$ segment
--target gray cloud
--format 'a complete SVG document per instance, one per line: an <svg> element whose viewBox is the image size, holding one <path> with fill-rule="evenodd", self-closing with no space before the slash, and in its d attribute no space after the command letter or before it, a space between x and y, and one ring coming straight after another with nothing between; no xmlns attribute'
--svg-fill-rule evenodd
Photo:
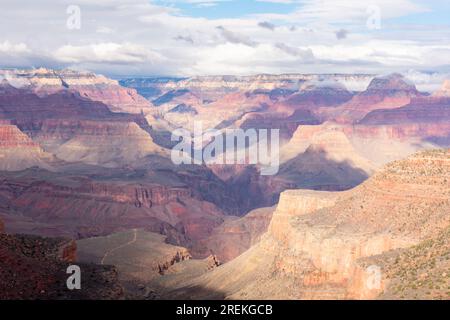
<svg viewBox="0 0 450 320"><path fill-rule="evenodd" d="M218 29L224 39L231 43L238 44L243 44L251 47L255 47L258 46L258 42L256 42L245 36L241 35L235 33L230 31L222 26L217 26L216 29Z"/></svg>
<svg viewBox="0 0 450 320"><path fill-rule="evenodd" d="M336 37L338 40L345 39L347 36L349 32L350 31L348 31L344 29L341 29L335 32Z"/></svg>
<svg viewBox="0 0 450 320"><path fill-rule="evenodd" d="M310 48L306 49L300 49L295 47L289 46L283 43L277 43L276 42L275 47L288 54L296 57L300 57L301 59L307 61L311 61L315 59L313 51Z"/></svg>
<svg viewBox="0 0 450 320"><path fill-rule="evenodd" d="M189 36L183 36L179 35L174 38L177 41L182 41L187 42L191 44L195 44L194 43L193 39Z"/></svg>
<svg viewBox="0 0 450 320"><path fill-rule="evenodd" d="M269 22L265 21L261 22L259 22L258 25L259 27L271 30L272 31L274 31L276 27L275 25Z"/></svg>

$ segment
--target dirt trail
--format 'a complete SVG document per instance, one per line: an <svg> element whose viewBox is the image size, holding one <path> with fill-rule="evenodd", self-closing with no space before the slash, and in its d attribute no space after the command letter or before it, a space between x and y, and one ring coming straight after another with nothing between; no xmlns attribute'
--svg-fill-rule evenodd
<svg viewBox="0 0 450 320"><path fill-rule="evenodd" d="M103 265L104 265L105 260L110 254L119 249L123 248L136 242L137 238L137 229L133 229L133 234L134 232L133 239L126 243L112 249L106 252L101 260L100 264Z"/></svg>

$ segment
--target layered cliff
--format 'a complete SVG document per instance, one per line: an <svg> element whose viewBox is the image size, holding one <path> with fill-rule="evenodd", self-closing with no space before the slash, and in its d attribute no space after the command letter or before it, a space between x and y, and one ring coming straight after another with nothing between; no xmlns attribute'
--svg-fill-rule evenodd
<svg viewBox="0 0 450 320"><path fill-rule="evenodd" d="M154 143L150 134L143 130L135 122L118 122L110 121L106 122L90 121L46 121L39 132L34 139L50 150L60 159L70 162L75 162L80 161L88 164L101 165L107 167L116 167L131 164L143 159L148 155L153 155L168 156L168 151Z"/></svg>
<svg viewBox="0 0 450 320"><path fill-rule="evenodd" d="M403 160L391 163L363 184L351 190L338 193L300 190L283 192L268 231L263 237L262 241L235 259L210 273L189 281L171 293L182 298L187 294L195 298L223 298L302 299L347 298L365 299L378 297L389 283L381 265L361 265L363 259L385 253L391 250L410 247L426 239L439 236L439 232L449 227L450 193L450 150L434 150L420 153Z"/></svg>
<svg viewBox="0 0 450 320"><path fill-rule="evenodd" d="M43 68L38 69L20 70L0 70L0 75L10 84L16 87L34 92L41 96L51 94L62 91L68 91L75 92L82 96L94 101L99 101L105 104L114 112L118 112L141 113L141 111L147 111L152 106L146 99L141 96L133 88L126 88L119 85L118 81L107 78L90 72L76 71L67 69L63 70L54 70Z"/></svg>
<svg viewBox="0 0 450 320"><path fill-rule="evenodd" d="M148 182L162 177L136 176L136 172L125 170L110 173L108 169L103 172L94 169L93 176L82 176L78 172L84 168L76 166L71 169L67 166L65 171L74 170L74 173L61 173L35 169L31 169L18 173L3 172L0 181L1 208L6 209L2 215L8 222L8 232L36 234L47 236L65 236L73 238L82 238L109 234L123 229L140 228L165 235L170 243L192 247L193 255L203 257L209 255L200 241L210 235L214 228L221 224L224 218L222 210L213 204L204 200L186 185L171 185L166 179L165 184Z"/></svg>
<svg viewBox="0 0 450 320"><path fill-rule="evenodd" d="M52 158L51 155L43 151L39 145L33 141L26 135L22 132L16 126L8 124L0 124L0 170L15 171L34 166L39 166L45 168L50 168L49 162Z"/></svg>
<svg viewBox="0 0 450 320"><path fill-rule="evenodd" d="M335 109L331 110L323 110L320 114L327 120L331 119L340 123L353 123L359 121L369 112L378 109L391 109L400 107L406 105L411 102L411 99L422 96L417 90L415 85L399 74L392 74L386 76L373 78L366 90L354 96L351 100Z"/></svg>

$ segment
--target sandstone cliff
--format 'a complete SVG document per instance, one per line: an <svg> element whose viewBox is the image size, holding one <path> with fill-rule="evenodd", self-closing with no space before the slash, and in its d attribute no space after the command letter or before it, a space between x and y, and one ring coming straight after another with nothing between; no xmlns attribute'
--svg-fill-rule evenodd
<svg viewBox="0 0 450 320"><path fill-rule="evenodd" d="M407 248L431 237L435 237L449 226L450 194L450 150L433 150L420 153L403 160L389 164L363 184L351 190L340 193L312 191L287 191L282 194L268 231L259 243L235 259L209 273L187 282L171 293L182 298L188 293L193 298L214 298L266 299L322 299L326 298L339 299L376 299L388 285L387 276L381 265L362 265L360 260L401 248Z"/></svg>
<svg viewBox="0 0 450 320"><path fill-rule="evenodd" d="M8 124L0 124L0 170L15 171L34 166L39 166L45 168L49 168L51 167L49 163L52 158L51 155L43 151L39 145L33 141L16 127L16 126Z"/></svg>

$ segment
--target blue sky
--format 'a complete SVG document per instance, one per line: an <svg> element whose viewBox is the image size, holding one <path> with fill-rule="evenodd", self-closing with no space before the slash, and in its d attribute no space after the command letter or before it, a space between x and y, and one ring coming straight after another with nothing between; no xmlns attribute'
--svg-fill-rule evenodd
<svg viewBox="0 0 450 320"><path fill-rule="evenodd" d="M270 13L286 14L302 7L302 1L278 1L238 0L224 0L214 1L202 0L182 1L158 0L153 2L166 6L178 8L181 14L194 17L202 17L210 19L227 18L237 18L255 14ZM450 25L450 1L446 0L438 0L436 1L414 1L418 3L426 4L430 11L413 14L403 17L389 19L393 23L435 25Z"/></svg>
<svg viewBox="0 0 450 320"><path fill-rule="evenodd" d="M194 17L202 17L210 19L227 18L236 18L243 17L254 14L273 13L285 14L294 10L299 5L295 3L286 3L264 2L252 0L232 0L211 2L207 1L194 3L181 1L175 1L159 0L161 1L154 1L163 5L173 6L181 10L182 14Z"/></svg>

